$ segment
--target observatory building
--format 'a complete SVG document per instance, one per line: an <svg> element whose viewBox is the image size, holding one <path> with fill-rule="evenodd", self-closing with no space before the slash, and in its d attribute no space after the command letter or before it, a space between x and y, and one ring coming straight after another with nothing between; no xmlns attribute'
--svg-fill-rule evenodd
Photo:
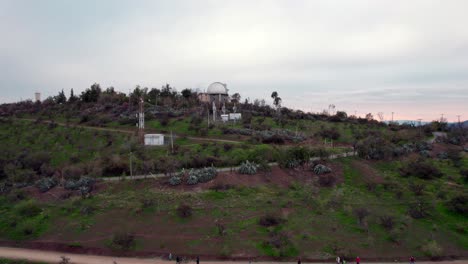
<svg viewBox="0 0 468 264"><path fill-rule="evenodd" d="M205 103L209 103L211 104L214 102L216 106L220 109L223 105L225 103L229 102L229 98L228 91L226 84L224 84L220 82L214 82L207 87L206 93L200 93L198 96L200 101Z"/></svg>

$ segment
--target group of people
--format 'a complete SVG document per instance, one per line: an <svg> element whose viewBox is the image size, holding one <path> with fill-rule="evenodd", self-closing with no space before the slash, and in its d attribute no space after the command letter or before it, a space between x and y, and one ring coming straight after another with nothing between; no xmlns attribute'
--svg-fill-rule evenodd
<svg viewBox="0 0 468 264"><path fill-rule="evenodd" d="M346 264L346 261L344 257L339 257L339 255L336 259L336 264ZM415 259L412 255L409 260L410 264L415 264ZM180 264L181 260L179 256L176 256L176 264ZM360 258L358 255L355 260L356 264L360 264ZM200 259L197 255L196 260L196 264L200 264ZM169 256L169 260L172 260L172 255L170 252ZM297 264L301 264L301 259L299 258L297 262ZM250 264L251 264L250 260L249 263Z"/></svg>
<svg viewBox="0 0 468 264"><path fill-rule="evenodd" d="M336 263L339 264L346 264L346 261L344 257L339 257L339 255L336 259ZM358 255L356 258L356 264L360 264L360 258Z"/></svg>
<svg viewBox="0 0 468 264"><path fill-rule="evenodd" d="M336 259L336 264L346 264L346 261L344 257L339 257L339 255ZM412 255L409 260L410 264L415 264L415 259ZM360 258L358 255L356 258L356 264L360 264ZM298 264L301 264L299 259Z"/></svg>

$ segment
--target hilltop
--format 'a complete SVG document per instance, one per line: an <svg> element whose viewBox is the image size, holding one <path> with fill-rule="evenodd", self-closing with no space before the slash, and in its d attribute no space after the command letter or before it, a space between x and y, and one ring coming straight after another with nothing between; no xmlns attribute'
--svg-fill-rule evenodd
<svg viewBox="0 0 468 264"><path fill-rule="evenodd" d="M406 259L410 254L422 258L468 258L468 205L467 188L468 178L467 129L436 121L417 127L376 121L370 113L364 118L358 118L341 111L334 113L307 113L281 107L278 94L271 99L273 106L266 104L264 100L242 100L239 94L232 95L223 107L242 114L242 119L235 122L208 122L208 117L213 115L211 104L202 102L196 92L186 89L179 93L168 85L158 89L135 88L129 97L110 88L104 90L95 84L78 96L60 93L41 102L26 101L0 105L0 214L0 242L22 246L116 255L159 256L170 253L187 256L201 255L205 258L264 259L291 259L299 256L311 260L333 259L337 255L344 255L350 258L358 254L366 259ZM166 144L162 146L144 146L138 141L136 125L140 98L144 101L146 133L165 134ZM154 175L159 173L163 175L151 179L133 180L130 175ZM356 155L331 159L332 154L355 153ZM121 176L123 181L109 182L105 178Z"/></svg>

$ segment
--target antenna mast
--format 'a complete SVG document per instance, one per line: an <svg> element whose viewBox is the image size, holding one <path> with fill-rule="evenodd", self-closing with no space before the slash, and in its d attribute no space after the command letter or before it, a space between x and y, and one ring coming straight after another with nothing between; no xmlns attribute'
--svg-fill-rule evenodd
<svg viewBox="0 0 468 264"><path fill-rule="evenodd" d="M138 120L138 125L137 123L138 129L138 137L141 144L144 144L144 104L143 99L144 98L140 97L139 102L139 113L137 114Z"/></svg>

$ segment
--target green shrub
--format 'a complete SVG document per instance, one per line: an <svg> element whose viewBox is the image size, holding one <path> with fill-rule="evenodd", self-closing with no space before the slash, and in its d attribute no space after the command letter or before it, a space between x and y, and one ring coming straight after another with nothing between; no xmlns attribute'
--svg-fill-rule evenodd
<svg viewBox="0 0 468 264"><path fill-rule="evenodd" d="M409 162L399 169L401 175L406 177L411 175L424 179L432 179L437 177L441 177L443 175L441 171L436 167L430 163L426 160L422 159L418 159L415 161L411 161Z"/></svg>
<svg viewBox="0 0 468 264"><path fill-rule="evenodd" d="M431 240L429 241L421 247L422 252L428 257L429 257L432 259L436 259L440 257L442 255L443 251L441 247L439 245L435 240Z"/></svg>
<svg viewBox="0 0 468 264"><path fill-rule="evenodd" d="M15 211L20 215L24 217L33 217L41 213L43 211L42 210L38 204L35 201L31 200L27 200L29 201L25 201L21 202L15 206Z"/></svg>
<svg viewBox="0 0 468 264"><path fill-rule="evenodd" d="M395 224L395 218L393 216L385 215L380 217L380 223L385 229L389 231L393 229Z"/></svg>
<svg viewBox="0 0 468 264"><path fill-rule="evenodd" d="M453 197L448 201L447 202L447 207L451 210L457 213L464 214L468 214L468 194L464 193L459 193Z"/></svg>

